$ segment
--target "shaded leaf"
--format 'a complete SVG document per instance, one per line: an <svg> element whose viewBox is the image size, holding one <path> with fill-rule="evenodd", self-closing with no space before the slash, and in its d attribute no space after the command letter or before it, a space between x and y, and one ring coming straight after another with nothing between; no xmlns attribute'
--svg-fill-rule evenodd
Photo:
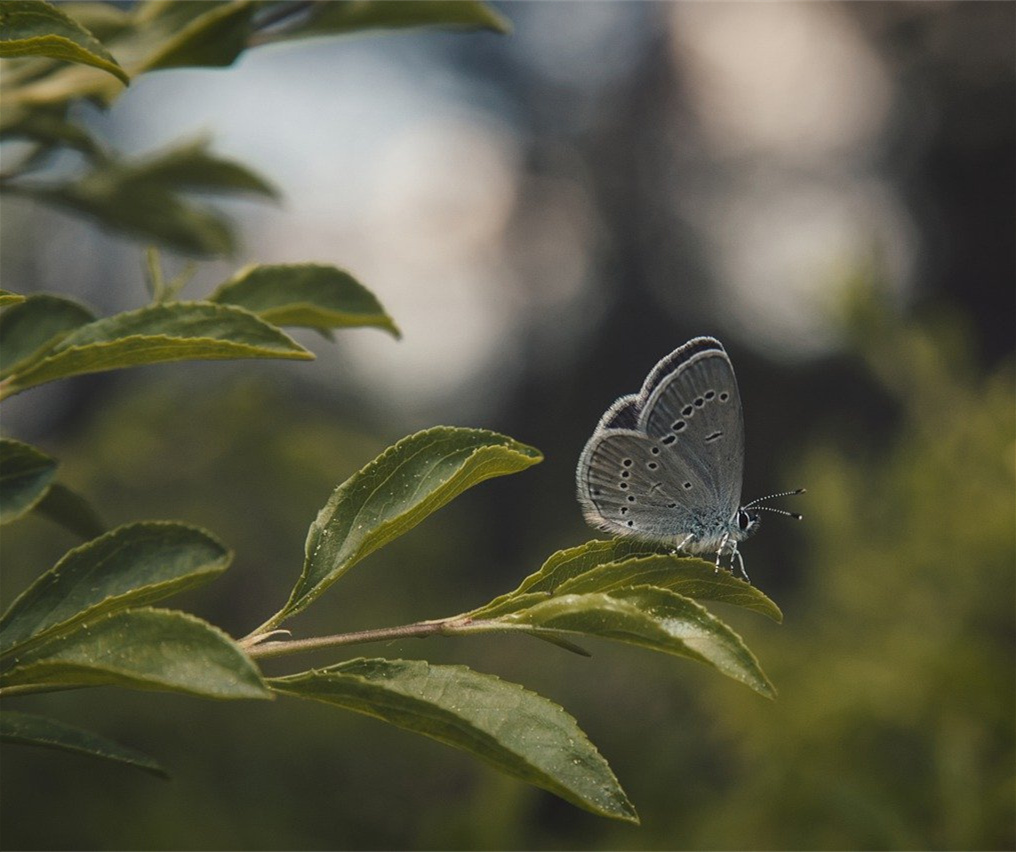
<svg viewBox="0 0 1016 852"><path fill-rule="evenodd" d="M115 76L127 86L130 81L128 75L104 46L87 30L57 8L40 0L5 0L0 7L0 58L35 56L46 57L92 66Z"/></svg>
<svg viewBox="0 0 1016 852"><path fill-rule="evenodd" d="M42 108L15 108L4 110L0 115L0 140L13 139L24 139L37 142L48 148L56 146L64 146L78 150L94 160L102 160L106 157L101 147L83 126L67 120L62 109L54 110Z"/></svg>
<svg viewBox="0 0 1016 852"><path fill-rule="evenodd" d="M308 264L293 265L249 266L218 287L210 297L210 301L237 305L257 314L267 321L282 326L303 326L324 330L343 327L374 326L385 329L398 339L400 334L395 324L374 295L347 272L331 266Z"/></svg>
<svg viewBox="0 0 1016 852"><path fill-rule="evenodd" d="M118 179L132 185L151 184L163 184L175 190L193 190L205 192L232 193L252 193L275 199L279 197L279 193L270 183L247 167L231 160L215 156L208 151L209 143L207 139L199 138L132 162L121 162L117 164Z"/></svg>
<svg viewBox="0 0 1016 852"><path fill-rule="evenodd" d="M649 586L620 589L612 593L568 594L557 596L516 613L501 616L498 620L507 624L607 638L708 663L724 674L771 698L775 696L775 691L752 654L735 632L697 603L674 592Z"/></svg>
<svg viewBox="0 0 1016 852"><path fill-rule="evenodd" d="M64 337L41 358L10 375L8 395L42 383L75 375L149 364L188 360L214 360L248 358L278 358L308 360L314 356L279 329L264 322L249 312L235 307L204 302L177 302L150 306L135 311L122 313L84 325Z"/></svg>
<svg viewBox="0 0 1016 852"><path fill-rule="evenodd" d="M157 44L155 50L145 56L134 69L134 73L178 67L223 67L231 65L246 48L252 32L251 19L256 5L246 0L225 3L187 2L176 2L150 5L158 15L139 20L138 25L151 27L166 35ZM180 20L181 12L188 20ZM191 6L180 11L179 6Z"/></svg>
<svg viewBox="0 0 1016 852"><path fill-rule="evenodd" d="M366 30L432 26L490 30L500 33L511 32L511 24L507 19L488 6L475 0L432 0L428 2L413 0L357 0L357 2L341 2L314 4L309 14L295 23L269 36L277 39L285 39L331 35Z"/></svg>
<svg viewBox="0 0 1016 852"><path fill-rule="evenodd" d="M136 160L110 159L96 163L92 170L75 180L43 187L11 183L9 189L42 202L69 208L93 216L106 226L147 239L154 239L182 252L200 255L216 255L232 252L236 241L227 220L216 212L184 199L181 193L188 191L212 192L225 194L252 193L274 199L278 193L269 183L249 169L235 162L214 156L207 151L207 142L201 139Z"/></svg>
<svg viewBox="0 0 1016 852"><path fill-rule="evenodd" d="M46 294L34 294L0 313L0 378L4 378L57 343L59 339L71 331L93 321L95 317L90 311L72 300Z"/></svg>
<svg viewBox="0 0 1016 852"><path fill-rule="evenodd" d="M151 603L213 579L228 567L233 554L204 530L176 523L162 522L142 522L121 527L71 550L18 597L0 619L0 653L5 655L75 631L82 622L138 605Z"/></svg>
<svg viewBox="0 0 1016 852"><path fill-rule="evenodd" d="M98 734L47 717L6 710L0 716L0 742L38 746L87 755L118 763L130 765L160 777L167 778L169 774L157 761L141 752L113 741Z"/></svg>
<svg viewBox="0 0 1016 852"><path fill-rule="evenodd" d="M542 460L540 451L488 430L447 427L435 427L402 439L337 488L309 529L303 572L283 610L267 624L271 627L306 607L359 560L410 529L466 489L492 477L518 472Z"/></svg>
<svg viewBox="0 0 1016 852"><path fill-rule="evenodd" d="M22 516L33 508L45 495L55 477L58 461L28 444L5 438L0 440L0 524L6 524Z"/></svg>
<svg viewBox="0 0 1016 852"><path fill-rule="evenodd" d="M516 684L460 666L433 665L423 661L357 659L324 669L270 680L269 685L277 692L320 701L382 720L468 752L509 775L549 791L582 808L607 817L638 823L638 817L606 762L569 713L555 703Z"/></svg>
<svg viewBox="0 0 1016 852"><path fill-rule="evenodd" d="M154 609L132 609L101 617L80 625L72 632L55 638L15 658L15 666L0 674L0 686L9 687L113 685L146 690L164 690L222 699L264 698L272 696L261 680L259 671L233 640L216 627L186 613Z"/></svg>
<svg viewBox="0 0 1016 852"><path fill-rule="evenodd" d="M61 483L57 482L51 485L43 497L33 508L35 512L59 524L69 531L85 539L90 539L103 534L106 530L106 526L89 502L82 496Z"/></svg>

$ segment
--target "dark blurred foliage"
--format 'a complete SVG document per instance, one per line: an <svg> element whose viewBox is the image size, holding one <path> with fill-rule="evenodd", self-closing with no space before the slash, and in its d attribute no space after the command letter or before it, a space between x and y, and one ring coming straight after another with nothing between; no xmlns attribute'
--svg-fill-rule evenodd
<svg viewBox="0 0 1016 852"><path fill-rule="evenodd" d="M362 653L460 662L519 681L564 704L601 748L641 813L643 827L614 826L485 769L460 754L369 720L294 702L214 704L178 697L92 691L32 698L19 703L100 731L158 756L175 775L169 784L65 755L5 747L0 842L4 848L632 848L1012 848L1016 843L1014 600L1016 596L1016 400L1013 370L1016 312L1014 5L870 3L843 6L891 70L897 93L881 168L901 193L922 237L916 289L907 301L891 296L876 263L863 259L827 284L842 295L837 317L843 343L838 355L789 362L729 339L747 416L746 497L806 484L803 525L773 518L743 550L754 580L785 609L785 625L726 612L781 692L773 704L695 664L600 644L588 661L543 644L513 639L402 642L362 648ZM700 243L657 201L663 175L689 180L672 157L659 116L683 109L682 79L669 71L662 29L594 110L533 76L491 38L448 38L445 46L463 72L495 84L527 133L527 169L554 176L566 148L600 219L596 321L580 352L547 370L540 328L516 341L522 374L483 423L543 449L547 462L521 476L485 483L358 567L292 626L303 635L394 624L461 611L511 587L552 551L588 539L573 496L574 461L600 413L616 395L634 390L655 360L692 335L724 329L723 309ZM329 398L305 394L299 365L267 373L256 364L162 367L65 383L74 401L39 441L62 460L64 480L93 499L111 525L141 518L176 518L204 525L236 549L236 562L222 580L174 601L239 635L277 608L299 570L305 529L334 486L406 431L398 420L369 417L369 389ZM76 541L34 518L3 533L4 603ZM666 7L643 3L639 14L658 17ZM324 665L337 657L322 653L306 660Z"/></svg>

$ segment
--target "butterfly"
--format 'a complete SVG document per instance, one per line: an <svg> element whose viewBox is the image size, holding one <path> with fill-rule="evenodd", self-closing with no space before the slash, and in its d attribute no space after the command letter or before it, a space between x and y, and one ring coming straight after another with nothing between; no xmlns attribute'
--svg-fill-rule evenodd
<svg viewBox="0 0 1016 852"><path fill-rule="evenodd" d="M759 529L759 511L770 511L800 519L802 515L759 505L767 499L803 493L803 489L771 495L740 505L744 460L744 433L741 401L731 361L721 343L712 337L696 337L660 360L646 378L639 393L618 398L603 415L580 456L576 475L578 495L585 519L593 526L608 532L663 544L691 554L715 553L717 571L723 554L730 557L730 567L736 558L745 579L749 580L737 546Z"/></svg>

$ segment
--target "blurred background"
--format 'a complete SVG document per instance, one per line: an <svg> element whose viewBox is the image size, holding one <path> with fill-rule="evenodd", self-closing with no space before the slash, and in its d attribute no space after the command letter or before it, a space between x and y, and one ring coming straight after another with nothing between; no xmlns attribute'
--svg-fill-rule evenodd
<svg viewBox="0 0 1016 852"><path fill-rule="evenodd" d="M63 480L92 499L110 525L146 518L184 519L210 529L237 551L234 566L215 584L172 601L241 636L279 607L300 570L306 528L335 485L404 434L434 424L486 426L541 448L547 461L523 475L485 483L359 566L291 627L302 635L384 626L463 611L513 587L553 551L590 539L574 497L574 465L599 416L618 395L635 391L655 361L697 333L723 339L737 370L748 430L744 498L805 485L802 525L774 517L743 549L752 580L783 607L785 624L724 610L781 692L773 703L697 664L601 643L589 660L518 638L406 641L352 652L464 663L520 682L564 704L599 746L641 814L642 827L615 825L499 775L461 754L372 720L292 701L219 705L183 697L83 691L19 702L153 753L173 771L170 783L58 753L3 749L3 848L185 848L1012 849L1015 843L1016 437L1015 5L998 3L542 3L494 3L516 26L513 36L427 32L312 41L249 51L232 69L163 71L140 77L109 111L78 116L120 151L140 154L205 134L216 152L251 166L282 190L281 204L229 202L245 246L235 258L202 264L183 296L198 299L242 264L313 261L346 267L377 294L405 334L400 342L371 329L340 333L335 344L297 332L316 362L171 365L75 379L32 390L5 403L3 430L61 458ZM5 198L1 232L4 287L73 295L103 314L144 305L143 244L97 230L89 221ZM4 605L76 540L33 517L3 532ZM272 673L339 659L324 653L275 663Z"/></svg>

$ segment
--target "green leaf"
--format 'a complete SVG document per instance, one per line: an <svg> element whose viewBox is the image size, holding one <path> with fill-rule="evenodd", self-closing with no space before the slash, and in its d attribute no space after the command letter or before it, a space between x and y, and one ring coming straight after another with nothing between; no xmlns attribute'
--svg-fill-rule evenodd
<svg viewBox="0 0 1016 852"><path fill-rule="evenodd" d="M65 336L42 357L14 372L9 378L8 395L42 383L76 375L150 364L187 360L214 360L248 358L278 358L308 360L314 356L279 329L240 308L204 302L176 302L155 305L92 322Z"/></svg>
<svg viewBox="0 0 1016 852"><path fill-rule="evenodd" d="M216 627L186 613L154 609L131 609L88 621L69 634L62 634L16 658L14 667L0 674L0 685L14 692L55 685L59 687L110 685L146 690L163 690L221 699L271 698L256 667L233 640Z"/></svg>
<svg viewBox="0 0 1016 852"><path fill-rule="evenodd" d="M269 680L271 688L282 693L315 700L377 718L465 751L509 775L549 791L578 806L601 816L638 823L638 817L606 761L569 714L556 704L515 684L459 666L433 665L423 661L355 659L325 669Z"/></svg>
<svg viewBox="0 0 1016 852"><path fill-rule="evenodd" d="M431 0L425 3L414 0L356 0L356 2L335 2L315 4L305 19L274 34L267 33L263 36L274 40L332 35L366 30L432 26L490 30L500 33L511 33L511 23L496 11L477 0Z"/></svg>
<svg viewBox="0 0 1016 852"><path fill-rule="evenodd" d="M0 716L0 742L46 747L90 756L136 767L159 777L168 778L168 773L157 761L141 752L113 741L98 734L47 717L6 710Z"/></svg>
<svg viewBox="0 0 1016 852"><path fill-rule="evenodd" d="M120 180L130 185L147 184L162 184L174 190L191 190L222 193L252 193L276 200L279 196L278 190L267 181L245 166L231 160L215 156L209 152L209 140L202 137L154 154L134 162L119 162L115 168Z"/></svg>
<svg viewBox="0 0 1016 852"><path fill-rule="evenodd" d="M20 518L34 507L45 495L56 475L57 461L34 447L18 441L4 438L0 440L0 524L5 524Z"/></svg>
<svg viewBox="0 0 1016 852"><path fill-rule="evenodd" d="M121 527L71 550L18 597L0 619L0 654L5 655L73 632L84 622L134 606L151 603L213 579L227 569L232 557L231 552L204 530L176 523L162 522L142 522Z"/></svg>
<svg viewBox="0 0 1016 852"><path fill-rule="evenodd" d="M781 623L782 613L777 605L760 590L723 569L717 571L714 564L700 559L668 552L662 553L656 545L623 538L609 540L596 540L552 554L538 571L526 578L516 590L468 613L472 618L490 618L517 611L554 595L569 593L610 592L627 587L646 585L669 589L689 598L722 602L760 613Z"/></svg>
<svg viewBox="0 0 1016 852"><path fill-rule="evenodd" d="M78 180L49 187L22 187L12 183L9 189L41 202L67 208L93 217L105 226L145 240L154 240L182 253L203 256L229 255L235 248L235 238L227 221L215 212L185 201L169 187L155 182L134 179L104 169L102 173L90 173Z"/></svg>
<svg viewBox="0 0 1016 852"><path fill-rule="evenodd" d="M540 451L499 434L485 430L437 426L404 438L338 487L309 529L303 572L283 610L266 624L273 626L303 609L362 558L409 530L463 491L489 478L521 471L543 460Z"/></svg>
<svg viewBox="0 0 1016 852"><path fill-rule="evenodd" d="M36 294L26 298L0 314L0 378L5 378L27 362L34 359L54 345L69 332L95 320L94 315L80 304L71 300L45 294Z"/></svg>
<svg viewBox="0 0 1016 852"><path fill-rule="evenodd" d="M238 305L277 325L312 327L320 330L345 327L374 326L387 330L396 338L400 337L399 330L373 294L348 273L332 266L301 264L293 265L249 266L218 287L210 297L210 301Z"/></svg>
<svg viewBox="0 0 1016 852"><path fill-rule="evenodd" d="M116 60L90 32L57 8L40 0L5 0L0 7L0 57L42 56L92 66L114 75L127 86L130 78Z"/></svg>
<svg viewBox="0 0 1016 852"><path fill-rule="evenodd" d="M231 65L246 48L252 32L251 19L256 6L248 0L224 3L193 2L189 3L175 2L149 4L158 14L142 19L139 24L156 27L166 33L166 37L158 42L156 49L145 57L135 69L135 73L160 69L183 67L223 67ZM192 11L173 8L186 5L201 10L201 14L191 18ZM179 21L180 11L190 20ZM174 25L171 30L166 24Z"/></svg>
<svg viewBox="0 0 1016 852"><path fill-rule="evenodd" d="M35 512L59 524L69 531L85 539L90 539L103 534L106 530L106 526L89 502L82 496L61 483L57 482L51 485L43 497L33 508Z"/></svg>
<svg viewBox="0 0 1016 852"><path fill-rule="evenodd" d="M251 193L274 199L279 196L274 187L251 170L235 162L214 156L207 151L207 140L199 139L137 160L104 159L78 179L44 187L10 183L9 189L42 202L65 207L94 217L106 226L149 240L153 239L181 252L207 256L229 253L235 248L235 239L226 219L214 211L184 199L181 193L189 191L211 192L230 195Z"/></svg>
<svg viewBox="0 0 1016 852"><path fill-rule="evenodd" d="M27 139L41 144L47 149L59 146L64 146L80 151L93 160L100 161L105 159L104 151L84 127L67 120L63 109L54 110L38 107L6 109L0 116L0 140L15 139Z"/></svg>
<svg viewBox="0 0 1016 852"><path fill-rule="evenodd" d="M26 297L20 294L0 289L0 308L9 307L25 301Z"/></svg>
<svg viewBox="0 0 1016 852"><path fill-rule="evenodd" d="M646 586L638 586L609 593L563 594L515 613L502 616L498 620L506 624L607 638L708 663L724 674L750 687L768 698L775 697L775 691L752 654L735 632L697 603L670 590Z"/></svg>
<svg viewBox="0 0 1016 852"><path fill-rule="evenodd" d="M721 602L751 610L767 616L779 623L782 619L782 613L778 606L760 590L724 569L717 570L715 564L701 559L684 557L673 554L657 554L604 564L561 584L556 593L614 592L631 586L646 585L668 589L688 598Z"/></svg>

